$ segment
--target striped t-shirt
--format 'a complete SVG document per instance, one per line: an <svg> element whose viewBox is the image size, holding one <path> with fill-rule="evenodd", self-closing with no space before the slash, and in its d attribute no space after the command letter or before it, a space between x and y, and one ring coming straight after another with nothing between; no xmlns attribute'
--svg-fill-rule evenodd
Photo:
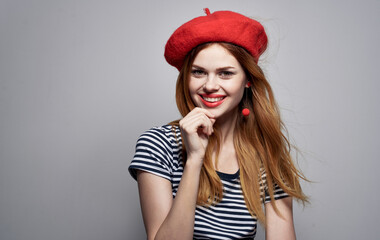
<svg viewBox="0 0 380 240"><path fill-rule="evenodd" d="M223 196L222 201L215 205L209 207L199 206L196 207L193 239L253 239L256 233L257 219L250 214L246 206L243 195L238 171L234 174L229 174L217 172L223 184ZM142 170L164 178L171 181L173 198L175 198L182 175L183 171L182 150L182 142L179 128L168 125L160 127L155 127L147 131L141 135L137 142L135 156L129 168L130 173L136 180L136 170ZM276 185L273 198L278 199L289 196L283 190ZM265 196L265 203L270 202L270 196Z"/></svg>

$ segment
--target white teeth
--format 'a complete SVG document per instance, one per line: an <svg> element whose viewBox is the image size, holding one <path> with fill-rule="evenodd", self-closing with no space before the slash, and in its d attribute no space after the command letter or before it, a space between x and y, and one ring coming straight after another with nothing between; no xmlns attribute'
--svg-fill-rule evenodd
<svg viewBox="0 0 380 240"><path fill-rule="evenodd" d="M223 99L223 97L215 98L213 98L203 97L203 99L209 102L215 102L219 101Z"/></svg>

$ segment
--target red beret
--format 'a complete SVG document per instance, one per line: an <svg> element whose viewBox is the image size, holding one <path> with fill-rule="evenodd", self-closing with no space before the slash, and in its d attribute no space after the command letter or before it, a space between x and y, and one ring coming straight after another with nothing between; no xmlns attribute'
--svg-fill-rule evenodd
<svg viewBox="0 0 380 240"><path fill-rule="evenodd" d="M171 36L166 44L164 56L169 64L180 70L182 67L183 62L188 52L198 45L209 42L225 42L234 44L242 47L250 53L254 58L257 63L259 57L265 50L267 46L267 37L263 26L258 22L252 19L238 13L230 11L217 11L211 14L208 9L204 9L207 15L195 18L187 22L178 28Z"/></svg>

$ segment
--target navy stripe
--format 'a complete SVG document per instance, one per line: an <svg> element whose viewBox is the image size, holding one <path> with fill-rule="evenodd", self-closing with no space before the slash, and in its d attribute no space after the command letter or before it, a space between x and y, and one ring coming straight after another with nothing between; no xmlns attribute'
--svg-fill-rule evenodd
<svg viewBox="0 0 380 240"><path fill-rule="evenodd" d="M217 172L222 181L223 187L223 197L220 203L209 207L199 206L196 207L194 227L194 239L254 239L256 233L257 219L251 216L245 204L238 172L231 174ZM167 179L171 181L173 197L174 198L177 192L180 180L183 173L182 148L182 142L179 128L175 127L174 132L171 125L163 125L165 126L152 128L140 136L136 145L136 152L133 160L129 168L130 173L135 179L137 170L145 171ZM277 200L288 196L278 185L274 185L274 199ZM261 173L263 181L261 189L267 191L265 171ZM271 202L269 195L265 195L264 203Z"/></svg>

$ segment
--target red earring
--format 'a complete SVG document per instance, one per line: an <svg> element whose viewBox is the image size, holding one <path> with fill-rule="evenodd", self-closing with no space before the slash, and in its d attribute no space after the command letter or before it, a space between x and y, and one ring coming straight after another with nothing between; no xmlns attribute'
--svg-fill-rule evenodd
<svg viewBox="0 0 380 240"><path fill-rule="evenodd" d="M248 108L244 108L242 111L243 116L247 117L250 113L250 110Z"/></svg>
<svg viewBox="0 0 380 240"><path fill-rule="evenodd" d="M245 117L249 116L250 112L251 111L247 108L243 108L242 113L244 117ZM248 88L247 86L246 90L251 87L251 83L249 80L247 83Z"/></svg>

